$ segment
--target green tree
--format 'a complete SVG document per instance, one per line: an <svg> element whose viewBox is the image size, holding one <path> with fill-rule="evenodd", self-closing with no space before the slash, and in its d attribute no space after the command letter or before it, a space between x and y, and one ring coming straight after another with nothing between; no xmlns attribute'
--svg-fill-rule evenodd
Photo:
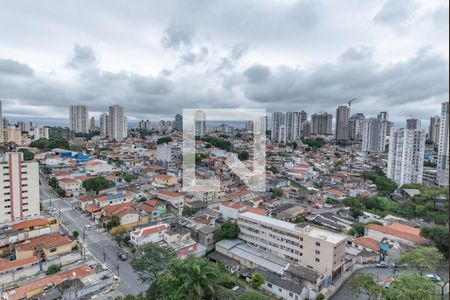
<svg viewBox="0 0 450 300"><path fill-rule="evenodd" d="M112 186L112 182L105 178L105 177L100 176L98 177L88 179L83 182L83 188L87 191L94 191L98 194L100 191L108 188Z"/></svg>
<svg viewBox="0 0 450 300"><path fill-rule="evenodd" d="M349 281L349 286L351 291L354 296L358 297L363 294L367 296L369 300L372 299L376 299L382 294L382 289L379 284L376 283L372 274L366 273L359 273L352 277Z"/></svg>
<svg viewBox="0 0 450 300"><path fill-rule="evenodd" d="M442 262L443 262L444 258L437 248L433 247L418 247L400 255L400 264L406 264L417 269L420 273L424 271L435 271Z"/></svg>
<svg viewBox="0 0 450 300"><path fill-rule="evenodd" d="M23 153L23 157L24 161L29 161L34 159L34 153L26 149L21 149L18 151Z"/></svg>
<svg viewBox="0 0 450 300"><path fill-rule="evenodd" d="M214 241L217 242L224 239L236 239L238 236L240 231L238 225L233 221L229 219L223 223L219 230L217 230L214 234Z"/></svg>
<svg viewBox="0 0 450 300"><path fill-rule="evenodd" d="M439 226L425 227L421 228L421 236L422 236L432 241L437 249L443 254L444 258L448 258L449 254L449 245L448 240L449 234L449 230L448 226L441 225L437 225Z"/></svg>
<svg viewBox="0 0 450 300"><path fill-rule="evenodd" d="M183 208L182 215L186 217L190 217L194 215L196 213L195 209L191 208L193 207L188 206L184 206Z"/></svg>
<svg viewBox="0 0 450 300"><path fill-rule="evenodd" d="M56 264L53 264L49 266L47 270L47 275L50 275L55 274L59 272L60 272L61 268L60 266Z"/></svg>
<svg viewBox="0 0 450 300"><path fill-rule="evenodd" d="M363 236L365 231L365 227L364 224L358 223L354 223L352 226L353 231L356 236Z"/></svg>
<svg viewBox="0 0 450 300"><path fill-rule="evenodd" d="M397 187L397 184L392 180L388 178L383 174L384 175L378 174L373 174L370 179L374 182L380 195L387 196L388 196L394 192Z"/></svg>
<svg viewBox="0 0 450 300"><path fill-rule="evenodd" d="M130 174L122 174L121 178L122 177L127 183L129 183L135 179L135 176Z"/></svg>
<svg viewBox="0 0 450 300"><path fill-rule="evenodd" d="M239 160L244 161L248 160L249 158L250 157L248 152L246 151L241 151L238 155Z"/></svg>
<svg viewBox="0 0 450 300"><path fill-rule="evenodd" d="M256 272L254 273L253 274L251 280L251 286L255 289L259 289L260 286L264 284L265 280L263 276L260 273Z"/></svg>
<svg viewBox="0 0 450 300"><path fill-rule="evenodd" d="M205 299L212 299L216 297L223 270L218 264L210 262L202 258L199 258L193 255L190 255L183 260L177 259L172 259L167 266L166 270L157 279L150 289L152 293L159 296L158 299L192 299L196 300Z"/></svg>
<svg viewBox="0 0 450 300"><path fill-rule="evenodd" d="M149 284L156 280L161 272L165 269L170 260L176 257L176 253L172 248L168 247L164 247L154 243L147 243L137 248L135 253L134 258L131 262L131 265L134 271L138 274L141 281L145 283Z"/></svg>
<svg viewBox="0 0 450 300"><path fill-rule="evenodd" d="M391 284L388 290L385 291L384 296L386 300L431 300L435 299L434 291L435 287L434 283L422 276L418 274L412 274L410 275L403 275L393 282Z"/></svg>
<svg viewBox="0 0 450 300"><path fill-rule="evenodd" d="M325 298L324 294L320 293L318 293L315 299L316 300L325 300Z"/></svg>
<svg viewBox="0 0 450 300"><path fill-rule="evenodd" d="M234 299L238 300L268 300L269 298L265 295L262 293L258 291L247 291L249 292L245 292L239 295Z"/></svg>
<svg viewBox="0 0 450 300"><path fill-rule="evenodd" d="M160 144L172 142L172 139L169 137L162 137L158 139L157 142L158 146Z"/></svg>
<svg viewBox="0 0 450 300"><path fill-rule="evenodd" d="M283 196L283 189L281 188L273 188L272 191L272 198L277 198Z"/></svg>
<svg viewBox="0 0 450 300"><path fill-rule="evenodd" d="M120 224L120 218L117 216L112 216L108 222L106 227L108 231L115 227L119 226Z"/></svg>
<svg viewBox="0 0 450 300"><path fill-rule="evenodd" d="M75 230L75 231L72 232L72 235L75 239L78 238L79 234L79 232Z"/></svg>

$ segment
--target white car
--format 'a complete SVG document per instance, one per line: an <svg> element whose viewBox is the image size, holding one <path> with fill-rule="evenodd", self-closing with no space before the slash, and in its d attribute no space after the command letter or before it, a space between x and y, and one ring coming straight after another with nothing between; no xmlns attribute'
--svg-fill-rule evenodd
<svg viewBox="0 0 450 300"><path fill-rule="evenodd" d="M85 229L90 230L92 226L90 224L86 224L85 227Z"/></svg>
<svg viewBox="0 0 450 300"><path fill-rule="evenodd" d="M434 282L440 282L441 280L442 279L438 276L433 274L426 274L425 277Z"/></svg>

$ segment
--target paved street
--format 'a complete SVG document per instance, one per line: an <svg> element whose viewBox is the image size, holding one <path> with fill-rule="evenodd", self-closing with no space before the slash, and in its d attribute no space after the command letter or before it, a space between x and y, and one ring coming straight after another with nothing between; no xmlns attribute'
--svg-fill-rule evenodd
<svg viewBox="0 0 450 300"><path fill-rule="evenodd" d="M112 239L95 226L95 224L84 215L75 209L75 201L69 198L65 199L59 198L47 184L43 178L40 188L40 197L44 210L48 210L50 206L56 209L52 214L59 219L61 223L65 226L67 230L72 231L77 230L80 234L79 240L83 240L89 252L101 262L104 262L106 266L120 278L119 290L124 294L136 294L148 288L140 282L137 275L132 269L128 261L123 262L116 257L120 249ZM83 230L87 224L92 224L92 229L84 231L85 235L83 239Z"/></svg>

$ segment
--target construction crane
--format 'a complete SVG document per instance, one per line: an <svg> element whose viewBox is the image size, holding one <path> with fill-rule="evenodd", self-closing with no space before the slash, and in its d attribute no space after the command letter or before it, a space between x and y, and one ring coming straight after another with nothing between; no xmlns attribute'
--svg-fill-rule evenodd
<svg viewBox="0 0 450 300"><path fill-rule="evenodd" d="M352 99L347 102L350 110L351 107L351 103L356 101L357 99L358 98L354 98Z"/></svg>

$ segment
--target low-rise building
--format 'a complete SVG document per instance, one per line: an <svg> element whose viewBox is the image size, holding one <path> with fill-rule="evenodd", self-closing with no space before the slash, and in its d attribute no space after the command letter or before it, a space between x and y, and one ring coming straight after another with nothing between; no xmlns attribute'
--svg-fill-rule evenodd
<svg viewBox="0 0 450 300"><path fill-rule="evenodd" d="M141 246L147 243L159 243L164 241L164 233L168 230L169 226L166 224L157 224L159 225L154 225L146 227L140 228L130 232L130 243L137 247Z"/></svg>

